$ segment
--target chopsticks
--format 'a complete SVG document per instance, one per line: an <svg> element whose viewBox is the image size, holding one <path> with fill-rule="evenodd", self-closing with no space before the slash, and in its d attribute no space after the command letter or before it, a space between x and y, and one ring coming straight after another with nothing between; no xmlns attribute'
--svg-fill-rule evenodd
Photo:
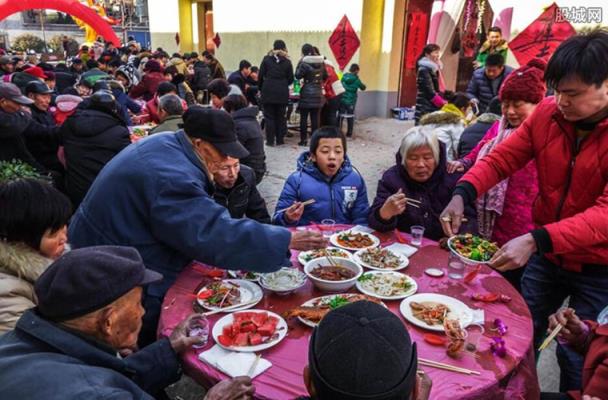
<svg viewBox="0 0 608 400"><path fill-rule="evenodd" d="M329 263L333 266L338 266L338 264L333 258L330 254L328 250L326 249L325 248L323 252L325 256L328 259Z"/></svg>
<svg viewBox="0 0 608 400"><path fill-rule="evenodd" d="M559 324L549 335L538 348L538 351L543 351L553 340L559 333L564 326L565 325Z"/></svg>
<svg viewBox="0 0 608 400"><path fill-rule="evenodd" d="M202 313L205 316L210 316L219 313L232 310L238 308L247 306L255 303L259 300L253 300L251 301L237 304L227 307L211 311Z"/></svg>
<svg viewBox="0 0 608 400"><path fill-rule="evenodd" d="M420 365L436 368L464 374L471 375L480 375L480 372L459 367L427 359L419 358L418 361Z"/></svg>
<svg viewBox="0 0 608 400"><path fill-rule="evenodd" d="M311 204L313 204L317 201L313 198L308 200L307 200L301 203L303 207ZM275 211L275 214L287 211L291 206L289 207Z"/></svg>
<svg viewBox="0 0 608 400"><path fill-rule="evenodd" d="M255 370L261 358L261 354L257 354L255 359L252 364L247 373L247 376L253 378L253 374L255 373Z"/></svg>
<svg viewBox="0 0 608 400"><path fill-rule="evenodd" d="M407 204L414 207L419 208L420 208L421 201L409 198L406 197L405 199Z"/></svg>

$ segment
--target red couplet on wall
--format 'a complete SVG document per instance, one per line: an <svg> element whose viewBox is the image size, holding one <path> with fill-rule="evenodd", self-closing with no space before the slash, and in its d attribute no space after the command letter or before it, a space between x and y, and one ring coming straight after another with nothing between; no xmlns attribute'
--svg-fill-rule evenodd
<svg viewBox="0 0 608 400"><path fill-rule="evenodd" d="M347 16L345 14L333 32L329 39L329 46L338 64L340 70L344 70L347 65L360 46L360 41Z"/></svg>
<svg viewBox="0 0 608 400"><path fill-rule="evenodd" d="M409 20L405 57L405 68L410 69L416 69L416 61L423 49L426 43L428 31L428 15L423 12L412 12L410 22Z"/></svg>

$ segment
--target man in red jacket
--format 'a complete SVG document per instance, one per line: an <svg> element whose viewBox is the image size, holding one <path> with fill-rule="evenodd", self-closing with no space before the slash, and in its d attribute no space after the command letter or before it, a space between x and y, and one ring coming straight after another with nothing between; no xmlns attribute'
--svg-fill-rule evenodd
<svg viewBox="0 0 608 400"><path fill-rule="evenodd" d="M538 169L539 195L533 206L533 218L537 229L515 238L503 246L490 261L491 266L501 272L526 266L522 281L522 293L533 315L535 349L540 344L547 328L547 317L558 309L566 298L570 297L570 305L582 319L593 320L608 301L608 30L597 30L587 35L576 35L560 45L550 60L545 73L545 80L555 91L555 96L546 99L538 105L534 113L507 139L495 148L493 152L479 161L461 180L455 189L453 197L441 216L445 233L450 236L458 232L466 203L474 202L476 198L526 165L533 158ZM558 358L561 369L561 391L580 389L583 360L580 355L562 346L558 346Z"/></svg>

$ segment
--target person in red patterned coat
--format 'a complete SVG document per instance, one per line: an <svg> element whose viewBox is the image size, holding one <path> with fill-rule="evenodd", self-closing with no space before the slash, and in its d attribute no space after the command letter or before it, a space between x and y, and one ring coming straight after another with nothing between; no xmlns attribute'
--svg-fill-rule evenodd
<svg viewBox="0 0 608 400"><path fill-rule="evenodd" d="M470 203L501 181L509 177L533 160L538 172L539 195L533 205L532 215L536 228L507 242L495 255L489 264L501 272L527 266L522 279L522 292L533 316L535 349L540 344L547 329L547 317L560 307L566 298L570 297L569 304L581 318L592 320L608 302L608 185L608 30L596 30L586 35L576 35L563 42L556 50L548 64L543 78L555 92L555 97L549 97L540 103L533 114L512 134L489 154L474 165L457 185L452 199L440 217L446 234L450 236L458 231L466 202ZM582 356L560 344L557 352L561 370L561 392L581 388Z"/></svg>

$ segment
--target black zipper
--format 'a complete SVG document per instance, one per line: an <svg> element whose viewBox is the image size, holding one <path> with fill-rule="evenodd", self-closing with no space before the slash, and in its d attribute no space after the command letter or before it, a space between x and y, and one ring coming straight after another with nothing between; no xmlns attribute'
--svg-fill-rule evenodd
<svg viewBox="0 0 608 400"><path fill-rule="evenodd" d="M564 192L562 196L559 201L556 213L556 219L558 222L561 218L561 212L570 188L572 180L572 176L577 156L580 150L581 144L584 139L578 140L578 136L574 141L572 148L573 153L569 163L567 179L564 189ZM556 121L558 125L567 136L567 132L558 121Z"/></svg>

